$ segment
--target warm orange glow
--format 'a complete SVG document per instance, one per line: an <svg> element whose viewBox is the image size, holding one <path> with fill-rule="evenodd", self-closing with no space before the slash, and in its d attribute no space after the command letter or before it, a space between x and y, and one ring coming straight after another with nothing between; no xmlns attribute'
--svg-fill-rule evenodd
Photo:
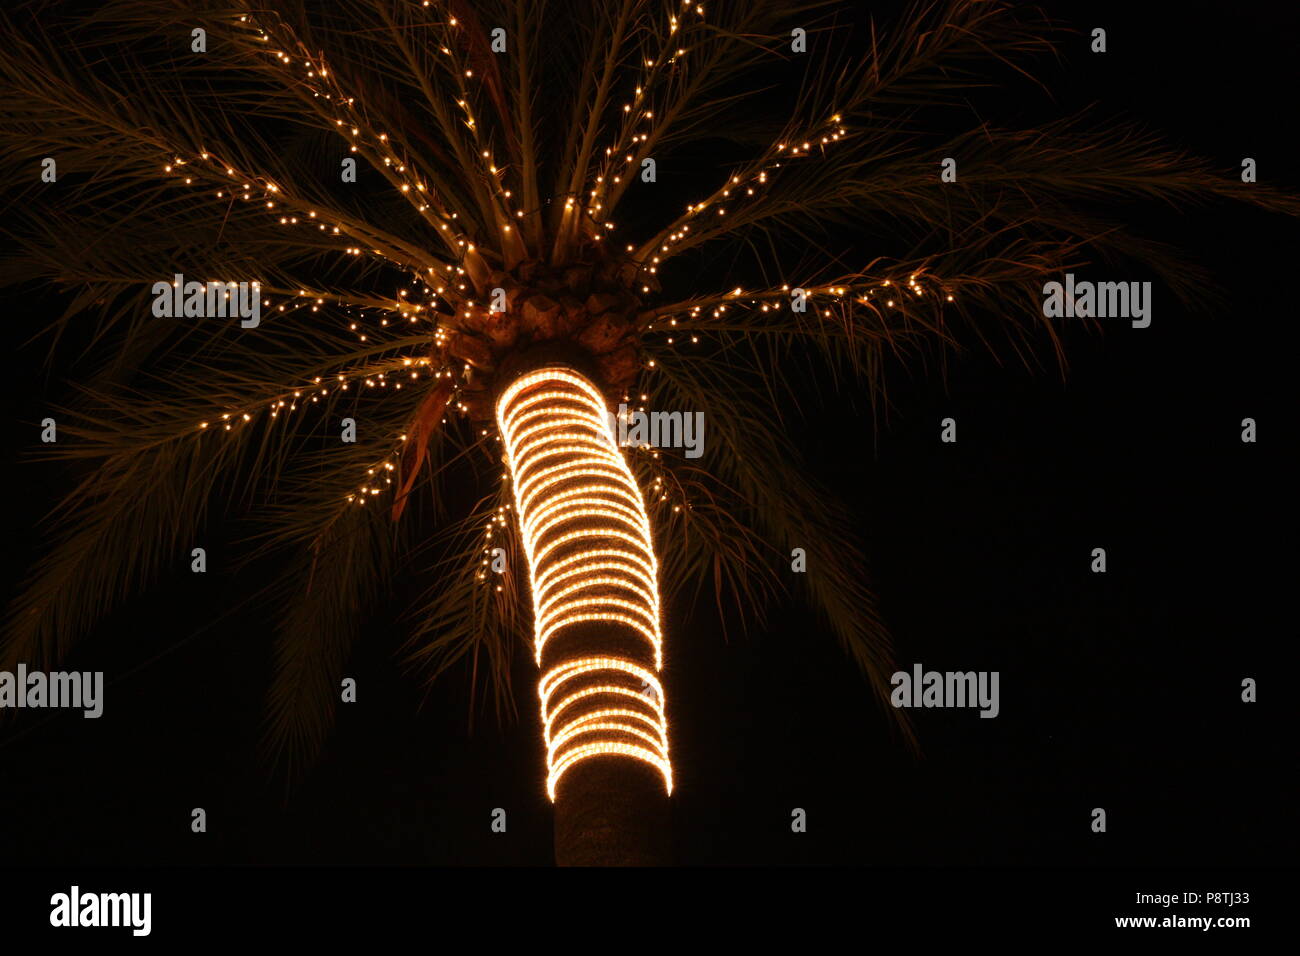
<svg viewBox="0 0 1300 956"><path fill-rule="evenodd" d="M670 793L672 786L663 688L656 674L663 664L656 563L649 524L641 493L611 432L605 402L595 386L569 368L548 367L520 377L506 389L495 406L529 568L533 602L536 659L541 666L547 646L575 625L602 621L644 639L643 663L629 658L640 655L585 653L546 661L539 687L548 763L547 793L554 799L558 780L566 770L586 758L613 754L640 760L659 769Z"/></svg>

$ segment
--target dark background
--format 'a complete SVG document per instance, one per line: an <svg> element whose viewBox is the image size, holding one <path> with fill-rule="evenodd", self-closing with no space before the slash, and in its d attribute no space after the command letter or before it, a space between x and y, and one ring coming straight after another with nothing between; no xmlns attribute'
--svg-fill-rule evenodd
<svg viewBox="0 0 1300 956"><path fill-rule="evenodd" d="M824 629L795 605L726 642L713 608L667 605L675 777L673 845L680 864L1281 864L1295 860L1294 724L1291 610L1295 425L1292 389L1296 227L1273 217L1214 207L1132 215L1134 225L1168 231L1213 269L1227 307L1189 315L1157 287L1150 329L1112 320L1102 335L1067 325L1069 377L1000 364L973 350L939 375L893 369L889 424L877 433L859 395L800 425L815 473L856 504L873 566L873 580L903 668L1001 671L1001 715L982 721L974 710L914 710L924 754L915 760L892 738L864 683ZM0 731L0 863L305 863L550 864L553 857L528 659L518 664L519 720L503 727L470 712L468 674L458 671L428 694L393 659L405 633L380 613L348 668L359 684L359 703L345 707L321 765L287 797L258 764L256 748L271 660L268 623L240 612L212 625L242 584L219 573L224 544L214 528L207 575L176 574L113 616L63 666L107 672L104 717L29 712ZM1292 145L1300 13L1232 4L1050 3L1047 9L1083 31L1048 81L1056 102L1022 87L1002 100L996 120L1031 122L1098 101L1099 117L1135 116L1231 174L1245 155L1257 158L1261 181L1297 184ZM5 581L19 581L42 544L38 519L61 480L48 466L24 463L47 405L67 392L20 343L58 303L24 296L7 307L3 470L13 479L3 519ZM1088 54L1087 30L1107 27L1109 53ZM959 443L940 444L939 419L957 418ZM1089 573L1091 548L1107 548L1108 574ZM1239 441L1241 418L1258 420L1258 444ZM208 833L190 833L191 808L207 809ZM807 809L808 833L790 833L791 808ZM1240 702L1242 678L1259 681L1259 703ZM508 833L489 832L494 807L508 810ZM1108 833L1090 832L1091 809L1107 809Z"/></svg>

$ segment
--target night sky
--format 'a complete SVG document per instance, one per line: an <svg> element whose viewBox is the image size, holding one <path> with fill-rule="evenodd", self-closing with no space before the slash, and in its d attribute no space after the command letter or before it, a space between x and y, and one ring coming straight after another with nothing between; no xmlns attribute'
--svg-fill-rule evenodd
<svg viewBox="0 0 1300 956"><path fill-rule="evenodd" d="M1193 251L1223 290L1225 306L1189 314L1157 283L1150 329L1111 319L1100 333L1063 320L1070 367L1063 381L1044 342L1040 372L977 351L889 372L891 410L877 428L864 395L839 394L826 411L791 412L814 474L855 505L883 615L895 638L900 668L1000 671L1001 715L982 721L974 710L914 710L923 755L909 756L826 628L793 602L756 627L724 629L714 606L665 597L675 781L671 842L679 865L1281 865L1295 862L1293 641L1294 376L1294 223L1223 206L1118 214ZM263 770L257 748L270 669L271 628L262 611L229 610L248 582L221 573L233 537L214 523L206 541L210 573L194 576L178 555L177 572L106 620L63 667L107 672L104 717L29 712L0 729L0 863L24 865L254 863L550 866L553 860L530 658L517 660L518 719L503 726L471 698L468 671L460 668L428 692L394 660L406 634L396 615L421 582L399 581L350 662L360 701L344 707L322 762L290 794ZM1230 174L1245 156L1258 158L1260 180L1296 187L1293 128L1300 10L1211 4L1049 3L1048 10L1084 31L1059 67L1047 69L1052 100L1021 85L1005 97L995 121L1033 123L1095 102L1098 116L1142 119ZM47 404L65 396L76 366L45 375L39 350L20 346L60 299L23 294L7 304L3 468L12 480L3 518L5 581L13 587L42 547L38 519L67 480L54 466L26 463ZM1089 55L1086 29L1108 27L1110 52ZM940 419L957 419L958 443L939 442ZM190 833L191 808L207 809L208 833ZM1107 549L1107 574L1089 572L1092 548ZM1107 808L1107 833L1090 832L1091 808ZM1240 442L1242 418L1257 419L1259 442ZM1258 680L1259 703L1240 702L1244 677ZM489 832L494 807L507 809L508 833ZM808 811L808 833L790 832L793 807ZM1135 265L1114 279L1155 279Z"/></svg>

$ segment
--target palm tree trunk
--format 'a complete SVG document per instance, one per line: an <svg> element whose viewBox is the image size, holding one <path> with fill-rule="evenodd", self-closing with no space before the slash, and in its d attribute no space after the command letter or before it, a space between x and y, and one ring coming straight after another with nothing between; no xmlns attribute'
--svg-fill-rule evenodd
<svg viewBox="0 0 1300 956"><path fill-rule="evenodd" d="M556 804L556 859L562 865L643 865L665 862L667 798L672 786L664 692L658 677L662 662L657 565L643 499L610 429L606 404L599 390L580 372L561 363L519 374L501 394L495 406L513 486L516 515L528 560L544 739L547 747L547 791Z"/></svg>

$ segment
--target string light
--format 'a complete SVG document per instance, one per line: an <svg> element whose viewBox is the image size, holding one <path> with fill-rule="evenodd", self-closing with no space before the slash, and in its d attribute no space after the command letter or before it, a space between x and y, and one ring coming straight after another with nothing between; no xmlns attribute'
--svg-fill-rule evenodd
<svg viewBox="0 0 1300 956"><path fill-rule="evenodd" d="M538 686L547 748L547 793L555 800L557 784L569 767L597 756L619 756L639 760L659 770L671 794L672 779L663 688L655 673L663 666L656 562L648 518L639 488L611 432L604 398L588 380L566 367L547 367L517 378L497 400L496 413L530 575L536 660L544 670ZM567 655L554 642L575 625L597 622L619 626L619 653ZM643 641L639 652L627 653L623 638Z"/></svg>

